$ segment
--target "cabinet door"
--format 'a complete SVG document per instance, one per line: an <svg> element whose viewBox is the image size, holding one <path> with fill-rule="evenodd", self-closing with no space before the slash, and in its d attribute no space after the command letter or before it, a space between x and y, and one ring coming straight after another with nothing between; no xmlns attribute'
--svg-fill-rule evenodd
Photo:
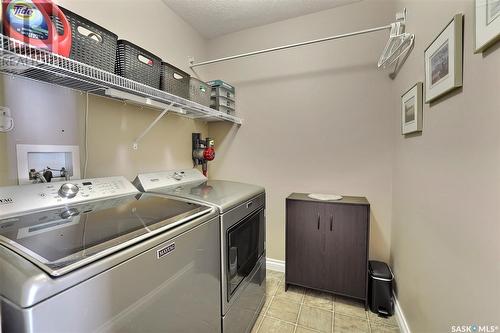
<svg viewBox="0 0 500 333"><path fill-rule="evenodd" d="M315 288L324 288L324 282L326 278L326 266L324 262L326 250L326 222L323 218L326 205L320 203L290 200L287 200L286 207L287 220L286 225L286 283L290 283Z"/></svg>
<svg viewBox="0 0 500 333"><path fill-rule="evenodd" d="M328 258L327 261L327 271L330 278L327 282L327 290L351 296L362 298L366 298L367 256L368 213L368 207L364 206L350 205L330 205L327 213L324 219L328 218L327 239Z"/></svg>

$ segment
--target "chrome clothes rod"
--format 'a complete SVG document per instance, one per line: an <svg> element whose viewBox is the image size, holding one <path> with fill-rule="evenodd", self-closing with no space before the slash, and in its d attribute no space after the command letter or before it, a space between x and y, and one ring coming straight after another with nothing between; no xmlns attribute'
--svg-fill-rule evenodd
<svg viewBox="0 0 500 333"><path fill-rule="evenodd" d="M194 59L190 59L190 67L192 68L205 65L226 61L239 58L247 57L259 54L267 53L286 49L308 45L322 42L354 36L369 33L383 30L387 30L391 29L391 25L383 26L364 30L338 35L297 43L282 46L260 50L221 58L202 62L194 63Z"/></svg>

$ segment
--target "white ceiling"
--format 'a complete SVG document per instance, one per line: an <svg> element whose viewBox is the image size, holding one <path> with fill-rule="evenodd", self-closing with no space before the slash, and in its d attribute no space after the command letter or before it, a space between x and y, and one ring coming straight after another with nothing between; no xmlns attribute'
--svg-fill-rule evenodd
<svg viewBox="0 0 500 333"><path fill-rule="evenodd" d="M361 0L162 0L166 5L193 27L203 36L209 39L248 28L254 27L312 13L356 2Z"/></svg>

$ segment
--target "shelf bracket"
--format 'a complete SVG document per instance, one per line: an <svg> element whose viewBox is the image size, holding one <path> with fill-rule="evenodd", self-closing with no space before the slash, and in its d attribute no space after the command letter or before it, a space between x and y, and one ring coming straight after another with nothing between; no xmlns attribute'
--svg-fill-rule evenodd
<svg viewBox="0 0 500 333"><path fill-rule="evenodd" d="M171 111L170 108L165 108L145 130L134 140L133 145L133 149L137 151L139 143L148 132L155 126L158 121L170 111Z"/></svg>
<svg viewBox="0 0 500 333"><path fill-rule="evenodd" d="M134 150L138 150L139 143L160 120L169 112L174 112L180 115L186 116L186 112L179 105L174 105L174 102L167 103L163 102L159 102L146 97L136 96L132 94L114 89L109 88L104 91L106 96L119 99L129 103L145 107L163 110L153 121L133 142L132 147Z"/></svg>

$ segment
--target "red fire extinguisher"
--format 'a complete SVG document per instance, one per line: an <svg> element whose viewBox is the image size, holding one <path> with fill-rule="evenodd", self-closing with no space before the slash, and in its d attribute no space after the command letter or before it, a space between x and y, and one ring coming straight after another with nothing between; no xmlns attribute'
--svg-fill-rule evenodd
<svg viewBox="0 0 500 333"><path fill-rule="evenodd" d="M193 150L192 155L193 161L195 166L202 165L202 171L205 176L207 176L208 166L208 161L212 161L215 157L214 140L210 138L206 138L205 140L201 140L201 136L200 133L192 133L192 144Z"/></svg>
<svg viewBox="0 0 500 333"><path fill-rule="evenodd" d="M4 34L10 37L39 48L45 49L63 56L69 57L71 49L72 36L70 23L60 8L49 0L2 0L3 26ZM58 33L54 20L56 20L61 24L62 30L62 34Z"/></svg>

